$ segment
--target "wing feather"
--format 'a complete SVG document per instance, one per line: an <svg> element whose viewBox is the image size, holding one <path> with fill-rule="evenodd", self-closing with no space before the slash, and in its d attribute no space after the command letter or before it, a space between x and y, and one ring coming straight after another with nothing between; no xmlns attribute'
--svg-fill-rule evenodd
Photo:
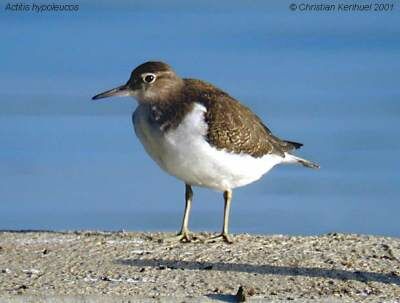
<svg viewBox="0 0 400 303"><path fill-rule="evenodd" d="M206 108L205 119L208 124L208 129L207 138L208 142L217 148L226 150L235 153L244 153L249 154L255 157L261 157L267 154L275 154L284 157L285 152L292 150L297 147L294 142L284 141L273 135L271 131L262 123L261 119L248 108L224 92L209 84L199 80L185 79L189 87L188 91L190 95L194 92L203 92L199 95L187 96L187 100L191 100L203 104Z"/></svg>

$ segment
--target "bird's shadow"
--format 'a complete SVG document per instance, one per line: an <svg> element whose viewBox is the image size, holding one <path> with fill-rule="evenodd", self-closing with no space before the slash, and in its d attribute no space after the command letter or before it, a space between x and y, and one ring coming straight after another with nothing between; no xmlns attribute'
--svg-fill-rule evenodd
<svg viewBox="0 0 400 303"><path fill-rule="evenodd" d="M264 274L286 276L295 276L316 277L329 279L350 280L360 281L365 283L373 281L388 284L393 284L400 285L400 277L394 273L382 273L363 271L350 271L338 269L331 269L311 267L297 267L266 265L257 265L241 263L207 262L202 262L175 260L151 259L121 259L116 261L119 264L141 267L147 267L164 268L186 270L208 270L231 272L238 272Z"/></svg>

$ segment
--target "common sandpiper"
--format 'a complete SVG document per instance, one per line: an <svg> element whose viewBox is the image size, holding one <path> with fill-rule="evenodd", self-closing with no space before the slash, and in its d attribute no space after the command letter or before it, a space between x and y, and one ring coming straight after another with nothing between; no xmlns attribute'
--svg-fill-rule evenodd
<svg viewBox="0 0 400 303"><path fill-rule="evenodd" d="M249 184L259 179L277 164L286 163L300 164L310 168L319 168L318 164L294 155L293 151L301 147L301 143L281 139L275 136L255 113L225 92L213 85L204 81L179 77L169 65L163 62L151 61L142 64L134 69L127 83L94 96L92 100L115 96L133 96L139 103L132 116L135 133L152 159L164 170L185 183L185 199L186 203L180 232L172 239L188 242L194 239L188 229L189 217L193 195L192 186L209 188L223 193L224 203L224 215L222 233L217 236L206 240L208 241L220 238L231 244L232 239L228 232L229 216L233 189Z"/></svg>

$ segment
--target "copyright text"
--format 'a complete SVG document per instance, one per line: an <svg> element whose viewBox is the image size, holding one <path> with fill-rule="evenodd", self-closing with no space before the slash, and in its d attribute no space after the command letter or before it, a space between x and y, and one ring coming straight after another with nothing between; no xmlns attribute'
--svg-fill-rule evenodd
<svg viewBox="0 0 400 303"><path fill-rule="evenodd" d="M353 4L345 3L338 3L334 4L320 3L322 4L314 3L293 3L289 5L289 9L293 11L308 12L306 11L325 12L384 12L393 11L395 7L395 3L351 3Z"/></svg>

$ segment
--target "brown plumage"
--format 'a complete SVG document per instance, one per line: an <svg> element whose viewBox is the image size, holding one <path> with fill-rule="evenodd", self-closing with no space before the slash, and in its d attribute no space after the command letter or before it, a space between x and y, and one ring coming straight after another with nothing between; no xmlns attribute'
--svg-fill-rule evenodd
<svg viewBox="0 0 400 303"><path fill-rule="evenodd" d="M194 102L200 103L206 107L207 111L204 118L208 125L207 141L214 147L235 153L245 153L257 157L261 157L267 154L276 154L284 157L284 152L286 152L302 146L303 144L281 140L272 134L271 132L253 112L223 91L212 85L203 81L192 79L183 79L184 83L181 89L162 102L155 102L152 106L154 120L159 123L164 131L168 131L177 127L184 117L192 108Z"/></svg>

